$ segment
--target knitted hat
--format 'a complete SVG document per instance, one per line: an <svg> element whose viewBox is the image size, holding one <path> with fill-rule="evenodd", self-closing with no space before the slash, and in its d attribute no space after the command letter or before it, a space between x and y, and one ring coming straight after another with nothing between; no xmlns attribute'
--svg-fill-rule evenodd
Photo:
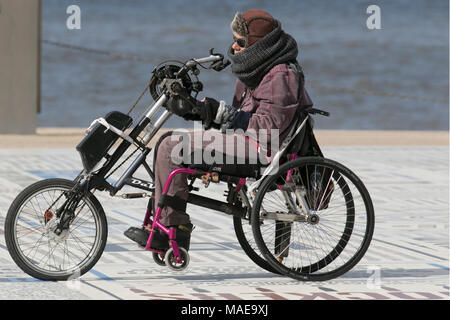
<svg viewBox="0 0 450 320"><path fill-rule="evenodd" d="M278 23L270 14L262 10L249 10L242 14L238 12L235 16L231 24L231 30L235 33L241 36L246 38L247 44L246 46L249 47L257 41L267 35L277 27Z"/></svg>

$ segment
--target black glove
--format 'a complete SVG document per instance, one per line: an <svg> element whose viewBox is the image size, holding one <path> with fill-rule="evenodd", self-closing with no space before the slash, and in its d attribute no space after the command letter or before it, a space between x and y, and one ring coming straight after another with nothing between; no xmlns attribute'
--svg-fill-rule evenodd
<svg viewBox="0 0 450 320"><path fill-rule="evenodd" d="M219 102L214 99L210 98L205 98L205 102L197 102L198 111L203 123L206 131L212 127L216 129L224 131L226 129L232 127L231 123L238 110L232 106L226 105L224 101Z"/></svg>
<svg viewBox="0 0 450 320"><path fill-rule="evenodd" d="M178 96L174 97L170 97L166 104L167 110L189 121L197 121L202 120L201 116L197 113L195 111L196 106L197 102L195 99L191 98L186 99Z"/></svg>
<svg viewBox="0 0 450 320"><path fill-rule="evenodd" d="M189 113L192 108L189 103L189 102L182 98L178 96L174 96L170 97L166 104L166 106L167 110L181 117Z"/></svg>
<svg viewBox="0 0 450 320"><path fill-rule="evenodd" d="M177 115L182 117L186 120L191 121L202 121L204 125L206 130L211 128L213 126L218 129L221 127L214 126L213 120L216 115L219 106L219 102L211 98L205 98L205 101L201 101L193 100L185 101L178 97L174 98L170 98L167 104L167 109L171 112ZM189 104L189 108L185 106Z"/></svg>
<svg viewBox="0 0 450 320"><path fill-rule="evenodd" d="M189 121L200 121L202 120L200 115L196 113L190 113L192 112L186 114L182 117L186 120Z"/></svg>
<svg viewBox="0 0 450 320"><path fill-rule="evenodd" d="M218 126L212 121L215 119L219 106L219 102L214 99L210 98L205 98L205 101L197 101L196 111L202 121L205 130L207 130L213 127L220 130L220 126Z"/></svg>

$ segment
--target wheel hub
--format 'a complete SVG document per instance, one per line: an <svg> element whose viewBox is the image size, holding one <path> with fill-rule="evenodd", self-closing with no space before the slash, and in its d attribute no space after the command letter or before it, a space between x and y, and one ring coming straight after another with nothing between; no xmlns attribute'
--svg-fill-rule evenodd
<svg viewBox="0 0 450 320"><path fill-rule="evenodd" d="M45 233L50 240L54 241L59 243L64 241L68 238L69 234L69 229L65 229L60 232L57 232L58 224L58 219L51 219L46 225L45 229Z"/></svg>
<svg viewBox="0 0 450 320"><path fill-rule="evenodd" d="M319 223L320 219L318 215L317 214L313 214L308 216L307 221L310 224L315 225Z"/></svg>

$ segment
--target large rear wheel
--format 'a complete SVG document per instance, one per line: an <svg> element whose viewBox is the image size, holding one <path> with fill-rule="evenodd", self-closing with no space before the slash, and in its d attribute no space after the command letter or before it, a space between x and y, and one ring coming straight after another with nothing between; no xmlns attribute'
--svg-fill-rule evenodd
<svg viewBox="0 0 450 320"><path fill-rule="evenodd" d="M251 217L252 230L259 249L268 263L281 273L298 280L307 281L324 281L340 276L355 266L364 255L370 244L374 229L374 211L370 195L360 179L346 167L332 160L316 157L296 159L280 166L276 173L267 177L262 183L256 194Z"/></svg>
<svg viewBox="0 0 450 320"><path fill-rule="evenodd" d="M280 274L280 272L269 264L265 259L259 249L254 239L251 226L248 219L244 219L236 216L233 216L233 221L235 233L241 247L249 258L257 265L265 270L276 274Z"/></svg>

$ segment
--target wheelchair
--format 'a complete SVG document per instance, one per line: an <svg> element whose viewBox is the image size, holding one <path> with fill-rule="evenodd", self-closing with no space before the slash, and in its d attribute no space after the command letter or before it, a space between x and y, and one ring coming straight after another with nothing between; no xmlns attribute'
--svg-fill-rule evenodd
<svg viewBox="0 0 450 320"><path fill-rule="evenodd" d="M128 114L114 111L94 121L77 147L84 168L74 180L53 178L39 181L27 187L18 195L9 208L5 223L5 238L8 251L15 262L24 272L38 279L55 281L72 279L89 271L101 257L107 241L108 226L105 213L93 191L104 191L115 197L124 186L130 186L145 192L123 194L122 198L140 198L151 195L142 225L151 232L145 250L151 252L155 262L176 271L184 270L190 262L189 251L176 243L176 229L164 226L159 220L162 209L177 200L167 195L172 179L179 174L188 174L191 182L188 203L232 215L235 234L242 249L256 265L270 272L302 281L323 281L335 278L349 271L362 259L370 244L374 230L374 209L369 193L361 180L349 169L340 163L324 157L313 135L311 114L329 115L324 111L311 108L304 110L278 151L267 165L253 164L240 166L239 170L223 166L219 171L210 166L191 165L176 169L169 176L164 186L160 203L154 204L154 172L146 160L152 150L148 145L172 114L165 106L170 97L177 96L188 99L202 90L198 67L211 62L207 69L222 70L230 63L211 49L209 56L180 63L170 62L157 66L147 87L155 101L144 113L135 126L131 128L133 120ZM208 198L198 194L193 182L199 178L206 188L211 183L226 183L228 188L225 201ZM163 231L169 238L169 250L152 249L151 244L154 233ZM106 180L134 155L133 161L113 184ZM149 174L149 181L132 177L141 166ZM125 154L132 146L136 149L127 156ZM156 116L160 109L164 110L160 116Z"/></svg>

